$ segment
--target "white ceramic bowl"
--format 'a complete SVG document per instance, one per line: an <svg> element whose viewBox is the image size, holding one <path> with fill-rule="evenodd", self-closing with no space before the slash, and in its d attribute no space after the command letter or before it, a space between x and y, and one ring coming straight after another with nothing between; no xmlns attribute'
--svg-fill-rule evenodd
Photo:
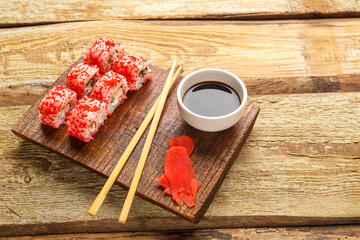
<svg viewBox="0 0 360 240"><path fill-rule="evenodd" d="M231 73L227 71L219 69L203 69L194 72L185 77L181 82L178 87L177 92L177 98L178 108L182 117L188 124L197 129L204 131L210 132L214 132L224 130L233 126L240 120L245 108L247 101L247 90L244 84L238 77ZM195 113L191 111L184 105L183 100L184 95L188 89L197 84L205 81L215 81L223 83L230 86L237 92L241 99L241 105L235 110L229 114L221 116L213 117L203 116Z"/></svg>

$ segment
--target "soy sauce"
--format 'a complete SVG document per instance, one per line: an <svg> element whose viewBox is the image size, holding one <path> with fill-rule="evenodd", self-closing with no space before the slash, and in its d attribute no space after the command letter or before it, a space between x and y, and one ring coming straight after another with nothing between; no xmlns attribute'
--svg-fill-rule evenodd
<svg viewBox="0 0 360 240"><path fill-rule="evenodd" d="M197 114L208 117L214 117L223 116L228 114L236 110L241 104L241 100L239 96L235 90L226 84L214 81L206 81L197 84L189 88L184 95L183 100L184 105L191 111Z"/></svg>

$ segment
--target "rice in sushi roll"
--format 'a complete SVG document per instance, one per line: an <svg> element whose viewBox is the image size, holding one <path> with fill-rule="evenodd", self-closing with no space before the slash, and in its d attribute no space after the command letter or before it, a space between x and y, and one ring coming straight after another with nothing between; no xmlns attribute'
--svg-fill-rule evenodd
<svg viewBox="0 0 360 240"><path fill-rule="evenodd" d="M49 91L42 100L38 108L39 112L40 120L41 122L54 128L57 128L66 121L68 112L70 110L76 105L77 100L77 96L75 92L68 88L63 86L56 86Z"/></svg>
<svg viewBox="0 0 360 240"><path fill-rule="evenodd" d="M68 88L69 88L76 92L77 94L78 99L79 99L85 96L89 96L91 94L96 81L100 78L99 68L95 65L90 65L82 63L78 65L73 67L70 72L67 76L65 82Z"/></svg>
<svg viewBox="0 0 360 240"><path fill-rule="evenodd" d="M147 82L150 78L152 72L150 68L149 63L145 58L132 54L130 55L125 55L119 62L115 68L114 71L124 76L127 80L129 86L129 90L131 91L138 90L142 87L143 83Z"/></svg>
<svg viewBox="0 0 360 240"><path fill-rule="evenodd" d="M104 102L107 104L107 109L109 116L113 113L117 106L124 102L125 99L127 98L126 95L128 91L128 85L125 77L112 71L109 71L100 78L96 83L94 87L93 94L92 92L91 97Z"/></svg>
<svg viewBox="0 0 360 240"><path fill-rule="evenodd" d="M86 55L84 59L84 63L91 64L96 64L100 69L100 73L103 74L109 71L114 69L119 60L123 57L124 53L124 49L123 45L111 39L103 37L95 41L91 47L87 51Z"/></svg>
<svg viewBox="0 0 360 240"><path fill-rule="evenodd" d="M69 135L77 138L82 141L87 142L93 140L93 137L107 118L106 104L102 102L92 98L88 97L83 97L85 98L80 99L74 109L69 112L68 119L66 123L68 129Z"/></svg>

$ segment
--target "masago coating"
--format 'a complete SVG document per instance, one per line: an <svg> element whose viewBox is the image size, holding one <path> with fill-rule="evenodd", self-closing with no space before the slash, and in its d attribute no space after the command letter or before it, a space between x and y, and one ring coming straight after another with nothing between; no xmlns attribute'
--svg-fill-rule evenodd
<svg viewBox="0 0 360 240"><path fill-rule="evenodd" d="M126 79L128 83L129 87L129 91L139 90L142 86L144 82L145 83L150 79L152 71L150 68L149 63L145 58L132 54L128 55L126 55L119 61L114 70L116 72L124 76Z"/></svg>
<svg viewBox="0 0 360 240"><path fill-rule="evenodd" d="M52 127L57 128L66 121L68 111L72 109L75 105L77 100L77 96L75 92L68 88L63 86L56 86L50 90L45 96L42 100L38 108L39 112L40 120L43 123Z"/></svg>
<svg viewBox="0 0 360 240"><path fill-rule="evenodd" d="M112 71L109 71L101 77L99 81L95 84L93 92L90 96L107 104L107 110L109 115L111 115L117 106L124 102L125 99L127 98L126 95L128 91L128 85L126 81L125 77Z"/></svg>
<svg viewBox="0 0 360 240"><path fill-rule="evenodd" d="M85 97L80 99L74 109L69 112L68 119L66 123L68 129L69 135L77 138L85 142L89 142L89 141L93 140L93 137L107 118L106 104L105 103L89 97Z"/></svg>
<svg viewBox="0 0 360 240"><path fill-rule="evenodd" d="M73 67L70 72L67 76L65 80L67 87L71 89L77 93L77 95L78 99L79 99L85 96L89 96L91 93L93 89L95 83L100 77L99 69L100 68L95 65L90 65L82 63L78 65Z"/></svg>

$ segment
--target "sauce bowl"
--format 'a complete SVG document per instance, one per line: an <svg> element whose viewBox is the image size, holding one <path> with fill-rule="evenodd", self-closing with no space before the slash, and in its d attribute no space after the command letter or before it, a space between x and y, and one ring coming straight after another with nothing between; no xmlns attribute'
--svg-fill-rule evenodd
<svg viewBox="0 0 360 240"><path fill-rule="evenodd" d="M231 73L227 71L219 69L203 69L194 72L185 77L180 83L177 89L177 103L179 111L183 119L190 125L195 128L203 131L212 132L221 131L229 128L236 124L241 118L246 106L247 100L247 91L246 87L242 81L238 77ZM241 100L240 106L232 112L228 114L220 116L212 117L205 116L195 113L185 106L183 102L184 96L188 89L195 85L206 81L214 81L222 83L231 87L236 91Z"/></svg>

